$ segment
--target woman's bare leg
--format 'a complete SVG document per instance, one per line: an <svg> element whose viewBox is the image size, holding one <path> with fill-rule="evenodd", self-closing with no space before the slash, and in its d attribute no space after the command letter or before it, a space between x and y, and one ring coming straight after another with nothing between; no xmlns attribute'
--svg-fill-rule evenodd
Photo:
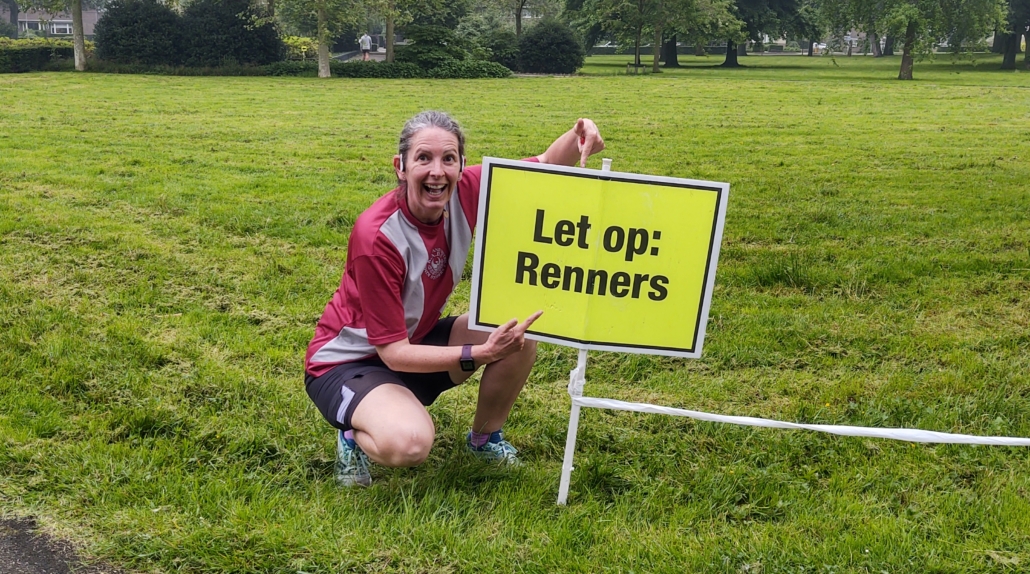
<svg viewBox="0 0 1030 574"><path fill-rule="evenodd" d="M425 408L407 388L394 384L383 384L370 391L356 407L351 417L355 440L372 461L388 467L410 467L419 465L427 458L435 437L435 428L431 418Z"/></svg>
<svg viewBox="0 0 1030 574"><path fill-rule="evenodd" d="M476 411L471 430L480 433L490 433L501 429L528 378L536 359L536 341L526 340L524 347L521 351L486 366L481 380ZM483 344L489 336L488 332L469 330L467 313L455 319L450 335L449 345L456 346L469 343L474 344ZM452 380L463 383L471 374L460 370L459 366L455 365L450 372Z"/></svg>

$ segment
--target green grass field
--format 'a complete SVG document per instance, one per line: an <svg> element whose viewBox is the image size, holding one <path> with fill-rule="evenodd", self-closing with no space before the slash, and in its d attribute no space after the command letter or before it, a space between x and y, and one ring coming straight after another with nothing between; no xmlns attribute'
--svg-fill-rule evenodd
<svg viewBox="0 0 1030 574"><path fill-rule="evenodd" d="M505 430L527 463L515 472L483 467L465 457L461 444L474 407L474 384L449 393L430 409L440 432L431 458L418 469L375 469L372 488L345 492L332 483L333 435L303 392L302 357L318 316L340 279L350 225L359 213L393 184L390 160L402 121L423 108L454 112L469 133L469 159L536 155L581 115L599 123L616 170L731 182L728 216L704 356L699 360L593 353L586 394L714 412L798 421L1030 438L1030 74L996 71L998 61L917 63L914 82L896 82L898 59L753 57L743 70L707 69L690 57L684 70L636 77L621 75L629 56L591 59L582 77L474 81L322 81L298 78L196 78L59 73L0 76L0 335L0 514L38 516L53 532L79 542L89 555L140 572L654 572L797 573L1020 572L1030 567L1030 449L929 445L721 425L653 415L584 410L569 507L555 505L569 406L566 383L576 352L543 345L537 367ZM467 307L467 283L453 300L454 313Z"/></svg>

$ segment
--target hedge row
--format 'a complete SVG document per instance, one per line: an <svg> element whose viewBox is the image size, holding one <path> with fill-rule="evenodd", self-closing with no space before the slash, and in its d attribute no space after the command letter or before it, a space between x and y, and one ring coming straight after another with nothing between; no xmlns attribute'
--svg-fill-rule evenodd
<svg viewBox="0 0 1030 574"><path fill-rule="evenodd" d="M510 77L511 73L506 67L494 62L477 60L451 61L431 69L424 69L415 64L403 62L329 62L334 77L402 79L411 78L461 79ZM252 65L231 65L212 67L191 67L117 63L108 61L89 60L87 64L89 71L106 73L196 76L317 76L318 67L316 61L282 61L262 66ZM47 42L6 41L0 43L0 73L22 72L63 69L61 63L73 61L73 49L70 42Z"/></svg>
<svg viewBox="0 0 1030 574"><path fill-rule="evenodd" d="M511 72L503 66L492 62L478 61L466 61L453 63L426 71L413 64L405 63L359 62L331 62L330 66L333 77L354 78L373 78L396 79L425 78L460 79L483 78L501 78L510 76ZM111 73L192 76L294 76L317 77L318 67L316 62L281 61L264 66L233 66L200 68L161 66L149 66L134 64L118 64L107 62L89 62L90 71Z"/></svg>
<svg viewBox="0 0 1030 574"><path fill-rule="evenodd" d="M74 56L74 49L70 46L48 45L44 46L34 45L0 45L0 73L17 73L44 70L53 68L63 60L72 60Z"/></svg>
<svg viewBox="0 0 1030 574"><path fill-rule="evenodd" d="M494 62L475 60L452 61L431 69L424 69L415 64L407 62L395 62L391 63L358 61L354 62L330 62L332 76L348 78L391 78L396 79L415 78L462 79L485 78L507 78L512 74L507 68ZM267 66L268 75L277 76L317 76L318 67L316 62L284 61Z"/></svg>

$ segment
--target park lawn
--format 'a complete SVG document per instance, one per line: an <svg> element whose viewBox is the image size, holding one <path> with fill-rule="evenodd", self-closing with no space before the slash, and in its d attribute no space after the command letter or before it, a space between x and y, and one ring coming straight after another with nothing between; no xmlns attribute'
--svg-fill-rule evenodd
<svg viewBox="0 0 1030 574"><path fill-rule="evenodd" d="M316 320L340 278L349 228L357 214L394 184L389 162L402 121L421 108L453 111L468 131L470 156L524 157L538 153L580 115L598 120L616 170L725 181L732 187L704 357L698 361L592 352L586 394L715 412L802 422L925 429L984 435L1030 437L1030 96L1025 73L997 73L984 65L950 76L945 62L916 66L916 82L889 81L897 66L866 57L859 72L807 58L755 57L762 62L800 61L762 70L686 70L655 76L536 78L482 81L323 81L295 78L196 78L59 73L0 76L0 324L0 514L38 516L52 531L80 542L87 553L133 571L236 572L917 572L1018 572L1030 564L1030 452L1026 448L930 445L740 427L651 415L584 410L568 507L555 506L569 404L565 386L576 353L547 344L505 430L526 464L512 471L479 466L461 451L474 404L474 384L444 395L431 409L439 435L431 458L418 469L375 469L372 488L345 492L332 483L333 436L302 390L302 357ZM467 307L467 282L451 301L454 313Z"/></svg>
<svg viewBox="0 0 1030 574"><path fill-rule="evenodd" d="M840 54L808 56L778 54L750 55L739 58L740 67L729 69L721 67L726 56L714 54L706 56L679 55L679 68L659 67L662 77L712 78L718 77L742 80L781 81L827 81L896 83L901 61L901 56L877 58L857 54L849 57ZM962 54L940 54L917 58L914 67L914 82L944 83L948 85L968 85L1030 87L1030 70L1025 70L1023 54L1017 60L1018 71L1000 70L1002 56L988 53ZM627 65L633 62L633 54L590 56L580 72L587 75L626 75ZM641 56L642 74L651 74L653 67L652 55Z"/></svg>

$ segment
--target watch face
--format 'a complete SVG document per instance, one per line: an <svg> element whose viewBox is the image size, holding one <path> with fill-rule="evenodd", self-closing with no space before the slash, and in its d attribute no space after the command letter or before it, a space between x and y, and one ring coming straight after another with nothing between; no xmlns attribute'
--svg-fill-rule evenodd
<svg viewBox="0 0 1030 574"><path fill-rule="evenodd" d="M475 367L474 360L468 359L469 360L462 359L460 362L460 366L463 371L468 372L474 371Z"/></svg>

